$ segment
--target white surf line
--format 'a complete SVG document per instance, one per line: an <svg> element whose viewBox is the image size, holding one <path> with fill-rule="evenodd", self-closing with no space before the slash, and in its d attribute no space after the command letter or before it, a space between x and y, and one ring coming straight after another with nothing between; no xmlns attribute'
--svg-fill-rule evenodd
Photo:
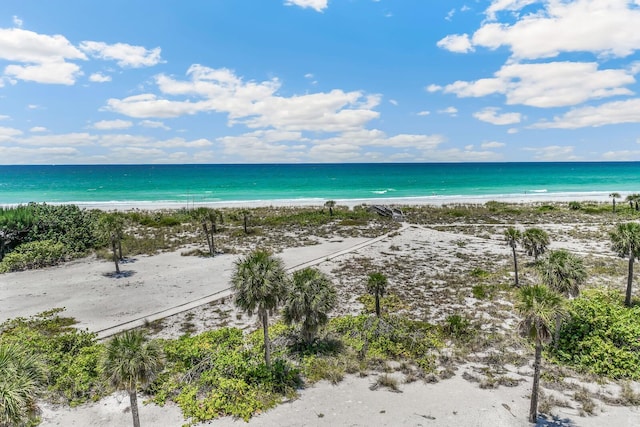
<svg viewBox="0 0 640 427"><path fill-rule="evenodd" d="M233 292L231 286L212 294L163 310L138 318L133 319L113 326L96 331L98 342L124 331L137 328L143 326L148 323L160 320L225 298L231 297ZM316 265L321 263L358 250L381 241L389 237L390 234L402 232L413 225L403 223L402 227L380 236L355 245L349 248L296 265L287 269L288 272L292 272Z"/></svg>

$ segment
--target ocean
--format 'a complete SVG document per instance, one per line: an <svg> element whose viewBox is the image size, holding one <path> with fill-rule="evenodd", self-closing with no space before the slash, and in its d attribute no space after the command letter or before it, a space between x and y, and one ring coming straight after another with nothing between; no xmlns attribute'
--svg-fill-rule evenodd
<svg viewBox="0 0 640 427"><path fill-rule="evenodd" d="M640 162L567 162L563 163L486 163L422 164L415 163L333 164L174 165L68 165L0 166L0 205L12 205L33 202L91 204L111 204L166 203L186 206L190 204L239 202L322 203L327 200L345 201L387 199L426 201L430 199L453 200L460 198L490 198L494 199L542 195L549 196L602 197L611 192L627 193L640 191Z"/></svg>

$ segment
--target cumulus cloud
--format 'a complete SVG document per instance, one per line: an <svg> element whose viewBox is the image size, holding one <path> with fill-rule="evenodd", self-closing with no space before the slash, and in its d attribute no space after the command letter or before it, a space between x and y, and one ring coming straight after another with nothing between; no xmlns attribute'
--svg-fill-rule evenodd
<svg viewBox="0 0 640 427"><path fill-rule="evenodd" d="M467 53L473 51L474 49L467 33L461 35L449 35L445 37L437 42L437 46L441 48L452 52L461 53Z"/></svg>
<svg viewBox="0 0 640 427"><path fill-rule="evenodd" d="M112 79L112 77L98 72L99 73L94 73L89 76L89 80L92 82L102 83L106 82L110 82Z"/></svg>
<svg viewBox="0 0 640 427"><path fill-rule="evenodd" d="M636 98L630 100L610 102L597 106L591 106L573 109L561 116L556 117L551 121L544 121L533 124L532 128L548 129L549 128L572 129L587 127L597 127L614 124L633 123L640 123L640 99Z"/></svg>
<svg viewBox="0 0 640 427"><path fill-rule="evenodd" d="M426 116L430 115L430 111L424 110L419 112L416 114L419 116Z"/></svg>
<svg viewBox="0 0 640 427"><path fill-rule="evenodd" d="M33 133L46 132L49 130L45 127L40 126L36 126L29 129L29 131Z"/></svg>
<svg viewBox="0 0 640 427"><path fill-rule="evenodd" d="M156 77L156 83L162 94L185 99L168 99L152 94L136 95L122 99L108 99L105 109L136 118L168 118L212 111L228 114L229 125L242 124L251 128L273 128L282 130L301 131L342 132L361 128L369 121L379 117L379 113L373 110L380 102L380 95L367 95L359 91L346 92L336 89L329 92L313 93L288 97L278 96L277 92L281 86L280 82L276 79L261 82L245 81L229 69L214 69L198 65L192 65L187 72L189 80L178 80L162 74Z"/></svg>
<svg viewBox="0 0 640 427"><path fill-rule="evenodd" d="M472 115L477 119L489 123L496 125L508 125L518 123L521 121L522 117L521 113L507 113L499 114L499 109L495 108L489 107L475 113Z"/></svg>
<svg viewBox="0 0 640 427"><path fill-rule="evenodd" d="M634 53L640 45L640 12L637 1L621 0L589 0L563 1L550 0L541 2L543 7L534 13L526 14L511 25L498 22L487 22L473 34L472 41L473 45L496 49L502 46L508 46L516 58L534 59L554 57L563 52L589 52L624 57ZM489 18L495 19L495 13L502 10L517 10L537 2L522 0L494 1L486 11Z"/></svg>
<svg viewBox="0 0 640 427"><path fill-rule="evenodd" d="M288 6L295 5L304 8L310 8L316 10L317 12L321 12L328 7L328 0L285 0L284 4Z"/></svg>
<svg viewBox="0 0 640 427"><path fill-rule="evenodd" d="M137 68L154 66L161 62L161 49L157 47L153 49L147 49L141 46L136 46L123 43L108 44L103 42L89 41L83 41L79 46L82 51L93 57L108 60L115 60L119 66L124 67Z"/></svg>
<svg viewBox="0 0 640 427"><path fill-rule="evenodd" d="M460 97L480 97L498 93L506 95L507 104L512 105L519 104L543 108L575 105L589 100L620 95L629 95L633 93L624 86L635 83L635 79L630 70L616 69L599 70L596 62L551 62L547 63L526 64L514 63L505 65L495 73L493 78L486 78L473 81L457 81L442 88L444 93L453 93Z"/></svg>
<svg viewBox="0 0 640 427"><path fill-rule="evenodd" d="M63 35L45 35L18 28L10 29L0 29L0 58L12 63L5 67L4 74L10 78L48 84L62 84L69 85L74 84L77 78L82 74L79 66L67 60L87 60L86 55L76 48Z"/></svg>
<svg viewBox="0 0 640 427"><path fill-rule="evenodd" d="M107 130L126 129L132 127L133 123L129 121L118 119L114 120L105 120L99 121L93 124L92 128L99 130Z"/></svg>
<svg viewBox="0 0 640 427"><path fill-rule="evenodd" d="M0 127L0 141L5 141L11 139L11 138L22 134L22 131L14 128L6 127Z"/></svg>

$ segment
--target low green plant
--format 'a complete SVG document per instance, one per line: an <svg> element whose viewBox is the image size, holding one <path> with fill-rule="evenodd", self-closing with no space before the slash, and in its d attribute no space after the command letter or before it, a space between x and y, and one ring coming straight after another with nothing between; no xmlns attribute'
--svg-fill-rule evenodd
<svg viewBox="0 0 640 427"><path fill-rule="evenodd" d="M563 323L557 348L552 354L558 362L569 365L579 370L616 379L640 379L640 324L640 306L624 307L623 297L618 291L599 289L585 290L581 296L571 301L568 306L569 318Z"/></svg>
<svg viewBox="0 0 640 427"><path fill-rule="evenodd" d="M62 243L49 240L43 241L35 241L22 244L4 257L0 263L0 273L25 270L55 265L62 261L64 261L68 254L66 246Z"/></svg>

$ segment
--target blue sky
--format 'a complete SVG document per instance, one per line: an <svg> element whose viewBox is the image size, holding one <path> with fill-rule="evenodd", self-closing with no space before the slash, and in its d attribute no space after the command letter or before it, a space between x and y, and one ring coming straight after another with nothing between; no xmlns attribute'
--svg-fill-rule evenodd
<svg viewBox="0 0 640 427"><path fill-rule="evenodd" d="M637 76L640 71L640 0L490 0L209 0L161 1L133 0L85 1L2 0L0 19L0 164L204 163L583 161L640 160L640 100Z"/></svg>

